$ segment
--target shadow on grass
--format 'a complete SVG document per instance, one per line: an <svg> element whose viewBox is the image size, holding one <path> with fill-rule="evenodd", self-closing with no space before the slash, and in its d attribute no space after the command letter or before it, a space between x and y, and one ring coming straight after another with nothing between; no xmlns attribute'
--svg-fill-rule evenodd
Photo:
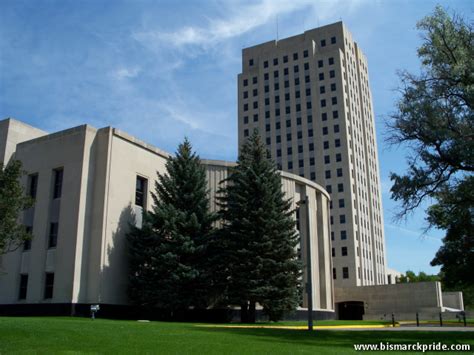
<svg viewBox="0 0 474 355"><path fill-rule="evenodd" d="M441 342L447 344L451 344L466 343L474 345L474 341L473 334L469 332L453 332L393 331L360 331L326 330L316 330L312 332L305 330L271 329L257 328L235 328L213 327L196 327L194 331L206 333L223 334L246 337L256 337L260 341L273 343L278 342L287 344L296 343L300 345L334 347L348 347L352 348L354 344L378 343L383 342L410 344L418 342L426 344Z"/></svg>

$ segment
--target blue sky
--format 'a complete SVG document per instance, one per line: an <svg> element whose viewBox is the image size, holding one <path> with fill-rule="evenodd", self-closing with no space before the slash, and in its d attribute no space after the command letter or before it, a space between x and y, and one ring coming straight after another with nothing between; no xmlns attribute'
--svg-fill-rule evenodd
<svg viewBox="0 0 474 355"><path fill-rule="evenodd" d="M275 39L277 17L280 38L291 36L308 29L343 20L367 56L375 111L383 197L388 265L403 272L408 269L433 273L439 270L428 265L441 243L443 231L431 230L423 237L424 217L422 208L402 223L393 222L393 215L398 206L389 198L390 181L388 177L390 171L403 172L405 150L388 146L384 141L386 128L384 122L393 110L398 82L396 71L403 68L416 73L420 69L415 50L421 40L415 26L417 21L432 11L437 3L472 19L474 1L387 0L383 1L299 0L288 1L276 0L234 1L60 0L1 0L0 5L0 118L13 117L51 132L86 123L96 127L113 126L126 131L165 150L173 151L186 134L202 157L216 159L235 160L237 153L237 75L241 69L241 48Z"/></svg>

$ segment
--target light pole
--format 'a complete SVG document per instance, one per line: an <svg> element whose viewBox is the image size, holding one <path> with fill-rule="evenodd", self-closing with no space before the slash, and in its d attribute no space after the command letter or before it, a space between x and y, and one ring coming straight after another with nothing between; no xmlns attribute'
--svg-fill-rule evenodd
<svg viewBox="0 0 474 355"><path fill-rule="evenodd" d="M307 295L308 311L308 330L311 331L313 330L313 308L312 285L312 278L311 255L311 251L310 228L310 218L309 199L307 195L306 197L298 202L298 206L306 205L306 254L307 274L306 291Z"/></svg>

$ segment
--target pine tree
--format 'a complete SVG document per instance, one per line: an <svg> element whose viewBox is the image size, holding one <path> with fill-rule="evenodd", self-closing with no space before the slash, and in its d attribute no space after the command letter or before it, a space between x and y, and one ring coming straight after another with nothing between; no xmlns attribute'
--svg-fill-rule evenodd
<svg viewBox="0 0 474 355"><path fill-rule="evenodd" d="M213 229L212 225L216 216L210 212L205 171L198 156L193 151L190 143L186 138L184 143L180 144L176 156L169 158L166 164L167 173L163 175L158 172L158 179L155 184L155 191L152 195L154 204L151 212L144 212L142 229L133 227L128 236L130 253L130 298L137 304L151 306L171 311L193 307L199 308L207 305L209 288L211 283L210 272L206 264L207 245Z"/></svg>
<svg viewBox="0 0 474 355"><path fill-rule="evenodd" d="M281 319L284 313L295 310L299 303L301 295L301 264L298 260L295 249L298 242L290 201L285 198L281 183L281 178L273 163L269 158L265 147L261 142L258 133L254 133L243 146L236 167L231 170L224 187L221 191L220 202L222 208L220 214L224 223L222 243L226 245L225 265L228 275L227 293L230 303L241 305L241 317L243 322L255 322L255 307L257 303L261 305L265 313L273 320Z"/></svg>

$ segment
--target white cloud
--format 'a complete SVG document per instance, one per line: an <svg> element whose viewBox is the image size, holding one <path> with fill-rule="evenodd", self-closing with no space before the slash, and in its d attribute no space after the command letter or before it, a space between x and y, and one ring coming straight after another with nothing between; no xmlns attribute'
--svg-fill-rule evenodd
<svg viewBox="0 0 474 355"><path fill-rule="evenodd" d="M121 67L117 69L112 73L113 77L119 80L133 78L137 76L140 72L140 68L136 67L131 67L129 68L125 67Z"/></svg>
<svg viewBox="0 0 474 355"><path fill-rule="evenodd" d="M231 3L228 2L224 12L230 15L224 18L212 18L208 20L207 26L185 26L173 32L166 32L159 30L153 30L146 29L134 33L133 37L144 45L151 46L157 46L159 43L178 48L182 48L186 46L193 46L205 49L225 40L242 35L272 21L276 21L277 16L289 14L296 11L302 10L306 10L306 13L319 20L323 21L334 18L337 14L337 9L344 7L346 11L350 12L357 8L359 4L366 0L356 0L352 1L342 0L325 1L303 0L295 0L291 1L283 0L262 0L262 1L246 5Z"/></svg>
<svg viewBox="0 0 474 355"><path fill-rule="evenodd" d="M443 242L442 241L441 238L428 235L423 232L419 231L417 231L405 228L396 225L390 224L385 224L386 227L393 230L401 232L403 234L409 234L409 235L418 237L421 239L427 239L435 241L439 243Z"/></svg>

